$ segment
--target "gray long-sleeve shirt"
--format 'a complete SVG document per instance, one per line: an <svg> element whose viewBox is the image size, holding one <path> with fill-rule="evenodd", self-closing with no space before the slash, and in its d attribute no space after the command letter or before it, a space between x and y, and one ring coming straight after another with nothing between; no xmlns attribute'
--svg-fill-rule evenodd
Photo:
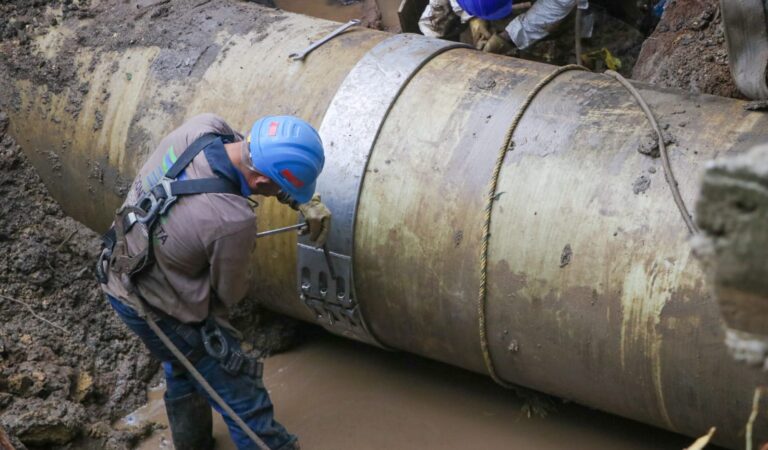
<svg viewBox="0 0 768 450"><path fill-rule="evenodd" d="M154 231L154 252L156 263L136 278L135 286L148 303L159 310L183 322L198 322L204 320L210 312L221 322L226 323L227 308L242 300L248 290L250 275L250 257L256 238L256 217L246 199L239 195L215 193L185 196L180 198L160 220ZM132 204L161 178L167 170L189 145L202 135L208 133L239 136L222 118L212 114L202 114L192 118L162 140L140 170L126 199L126 204ZM200 152L181 174L180 179L210 178L215 176L203 152ZM138 299L127 290L119 276L111 272L108 284L102 286L105 292L133 306L138 305ZM129 248L138 249L140 227L135 226L127 237Z"/></svg>
<svg viewBox="0 0 768 450"><path fill-rule="evenodd" d="M515 46L520 49L525 49L548 35L552 29L564 19L573 9L577 5L577 0L539 0L533 4L530 10L514 18L505 28ZM458 15L462 22L466 22L473 17L463 10L456 0L430 0L419 21L419 28L425 36L443 38L450 30L445 29L445 25L452 22L445 17L451 15Z"/></svg>

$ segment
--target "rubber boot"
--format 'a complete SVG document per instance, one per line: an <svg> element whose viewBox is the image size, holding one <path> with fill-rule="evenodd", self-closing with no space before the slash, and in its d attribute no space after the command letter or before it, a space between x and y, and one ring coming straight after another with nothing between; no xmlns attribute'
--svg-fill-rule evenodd
<svg viewBox="0 0 768 450"><path fill-rule="evenodd" d="M173 443L176 450L212 450L214 446L214 440L212 436L212 409L205 399L196 393L191 393L182 397L170 400L165 399L165 405L171 431Z"/></svg>

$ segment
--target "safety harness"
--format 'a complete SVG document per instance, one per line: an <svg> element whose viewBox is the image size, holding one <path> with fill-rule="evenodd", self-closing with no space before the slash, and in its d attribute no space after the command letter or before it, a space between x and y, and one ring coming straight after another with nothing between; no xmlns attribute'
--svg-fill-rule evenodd
<svg viewBox="0 0 768 450"><path fill-rule="evenodd" d="M161 217L165 215L181 196L209 193L222 193L240 195L240 189L230 181L219 177L184 180L177 179L181 173L203 149L218 138L234 141L234 136L209 133L198 138L184 151L156 184L134 204L126 204L117 210L113 226L102 236L103 248L98 260L96 271L99 282L106 285L110 272L126 277L129 281L127 288L141 299L142 303L148 308L148 304L135 287L134 278L148 269L155 263L153 248L153 232ZM260 381L263 369L262 363L256 358L248 357L230 346L219 326L210 315L202 325L195 326L175 321L174 329L194 350L186 356L194 363L206 353L220 362L223 370L232 375L244 373ZM131 252L126 237L135 227L142 227L135 235L139 241L139 250ZM155 313L163 317L167 315L153 309Z"/></svg>
<svg viewBox="0 0 768 450"><path fill-rule="evenodd" d="M177 180L178 176L205 147L220 137L234 140L234 136L224 136L211 133L203 135L196 140L184 151L156 184L133 205L127 204L117 210L113 226L102 238L104 245L97 269L97 275L100 282L105 283L109 280L105 262L109 261L109 271L126 275L131 279L152 265L154 261L152 238L154 229L160 217L166 214L180 196L208 193L217 193L240 194L240 190L229 181L218 177L187 180ZM137 225L144 229L138 234L143 237L140 250L133 255L129 250L125 236Z"/></svg>

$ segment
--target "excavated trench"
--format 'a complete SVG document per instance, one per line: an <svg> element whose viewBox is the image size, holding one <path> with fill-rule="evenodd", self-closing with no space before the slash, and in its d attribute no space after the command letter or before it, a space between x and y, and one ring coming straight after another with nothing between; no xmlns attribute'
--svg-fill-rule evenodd
<svg viewBox="0 0 768 450"><path fill-rule="evenodd" d="M65 215L44 186L19 146L7 132L8 119L0 110L0 191L3 201L0 217L0 316L0 423L19 448L131 448L139 443L145 449L170 448L157 388L162 386L156 364L105 305L93 280L92 261L98 245L95 233ZM261 310L248 302L235 314L251 348L269 353L292 349L268 359L265 379L276 403L278 419L300 436L306 449L456 448L683 448L691 439L571 404L558 405L558 411L545 418L527 419L521 410L525 405L483 377L417 357L375 350L310 330L308 340L296 338L305 330L294 321ZM44 47L57 40L45 35L60 32L60 22L92 20L100 2L19 1L0 5L0 84L21 78L47 85L53 95L66 89L71 92L67 113L77 117L91 86L77 84L76 67L53 66L36 52L56 52L76 58L77 48ZM646 45L635 68L636 77L698 92L737 95L722 75L723 65L715 1L672 1L652 44ZM128 20L117 18L75 42L86 47L100 45L108 38L111 51L118 52L137 45ZM361 5L342 7L330 1L305 8L308 13L341 21L360 15ZM204 51L195 61L169 60L161 69L170 79L183 75L201 76L197 61L208 58ZM147 16L158 22L173 11L165 1L137 1L135 21ZM86 176L91 180L110 180L118 194L125 181L96 163ZM395 28L395 1L379 1L383 28ZM237 27L204 2L197 2L220 28ZM52 171L44 175L55 176L59 156L51 150L37 149L36 158L48 158ZM216 423L217 449L233 448L220 421ZM0 95L1 108L17 108L22 101L5 90ZM161 41L168 30L157 28L143 38L143 45ZM277 0L277 5L288 10L302 10L301 2ZM193 37L179 30L178 48L191 45ZM690 44L688 50L670 49L681 38ZM702 7L702 14L685 14L686 5ZM706 64L693 64L695 54L707 53ZM162 104L171 111L176 107L173 96ZM97 116L92 127L97 130L103 120ZM106 89L100 94L106 101L112 93ZM558 52L546 47L541 53L552 55ZM128 139L138 141L144 136L132 135ZM77 143L63 142L64 149Z"/></svg>

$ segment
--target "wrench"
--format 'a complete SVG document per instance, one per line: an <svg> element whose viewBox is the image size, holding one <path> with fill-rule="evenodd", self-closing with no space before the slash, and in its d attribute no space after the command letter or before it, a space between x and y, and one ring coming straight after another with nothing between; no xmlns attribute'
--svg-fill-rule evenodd
<svg viewBox="0 0 768 450"><path fill-rule="evenodd" d="M360 24L360 20L354 18L319 40L313 43L309 47L298 53L291 53L288 57L295 61L302 61L310 53L314 50L352 27Z"/></svg>
<svg viewBox="0 0 768 450"><path fill-rule="evenodd" d="M284 227L266 231L257 233L256 237L259 238L275 234L281 233L292 230L297 230L306 227L306 223L302 222L297 224Z"/></svg>

